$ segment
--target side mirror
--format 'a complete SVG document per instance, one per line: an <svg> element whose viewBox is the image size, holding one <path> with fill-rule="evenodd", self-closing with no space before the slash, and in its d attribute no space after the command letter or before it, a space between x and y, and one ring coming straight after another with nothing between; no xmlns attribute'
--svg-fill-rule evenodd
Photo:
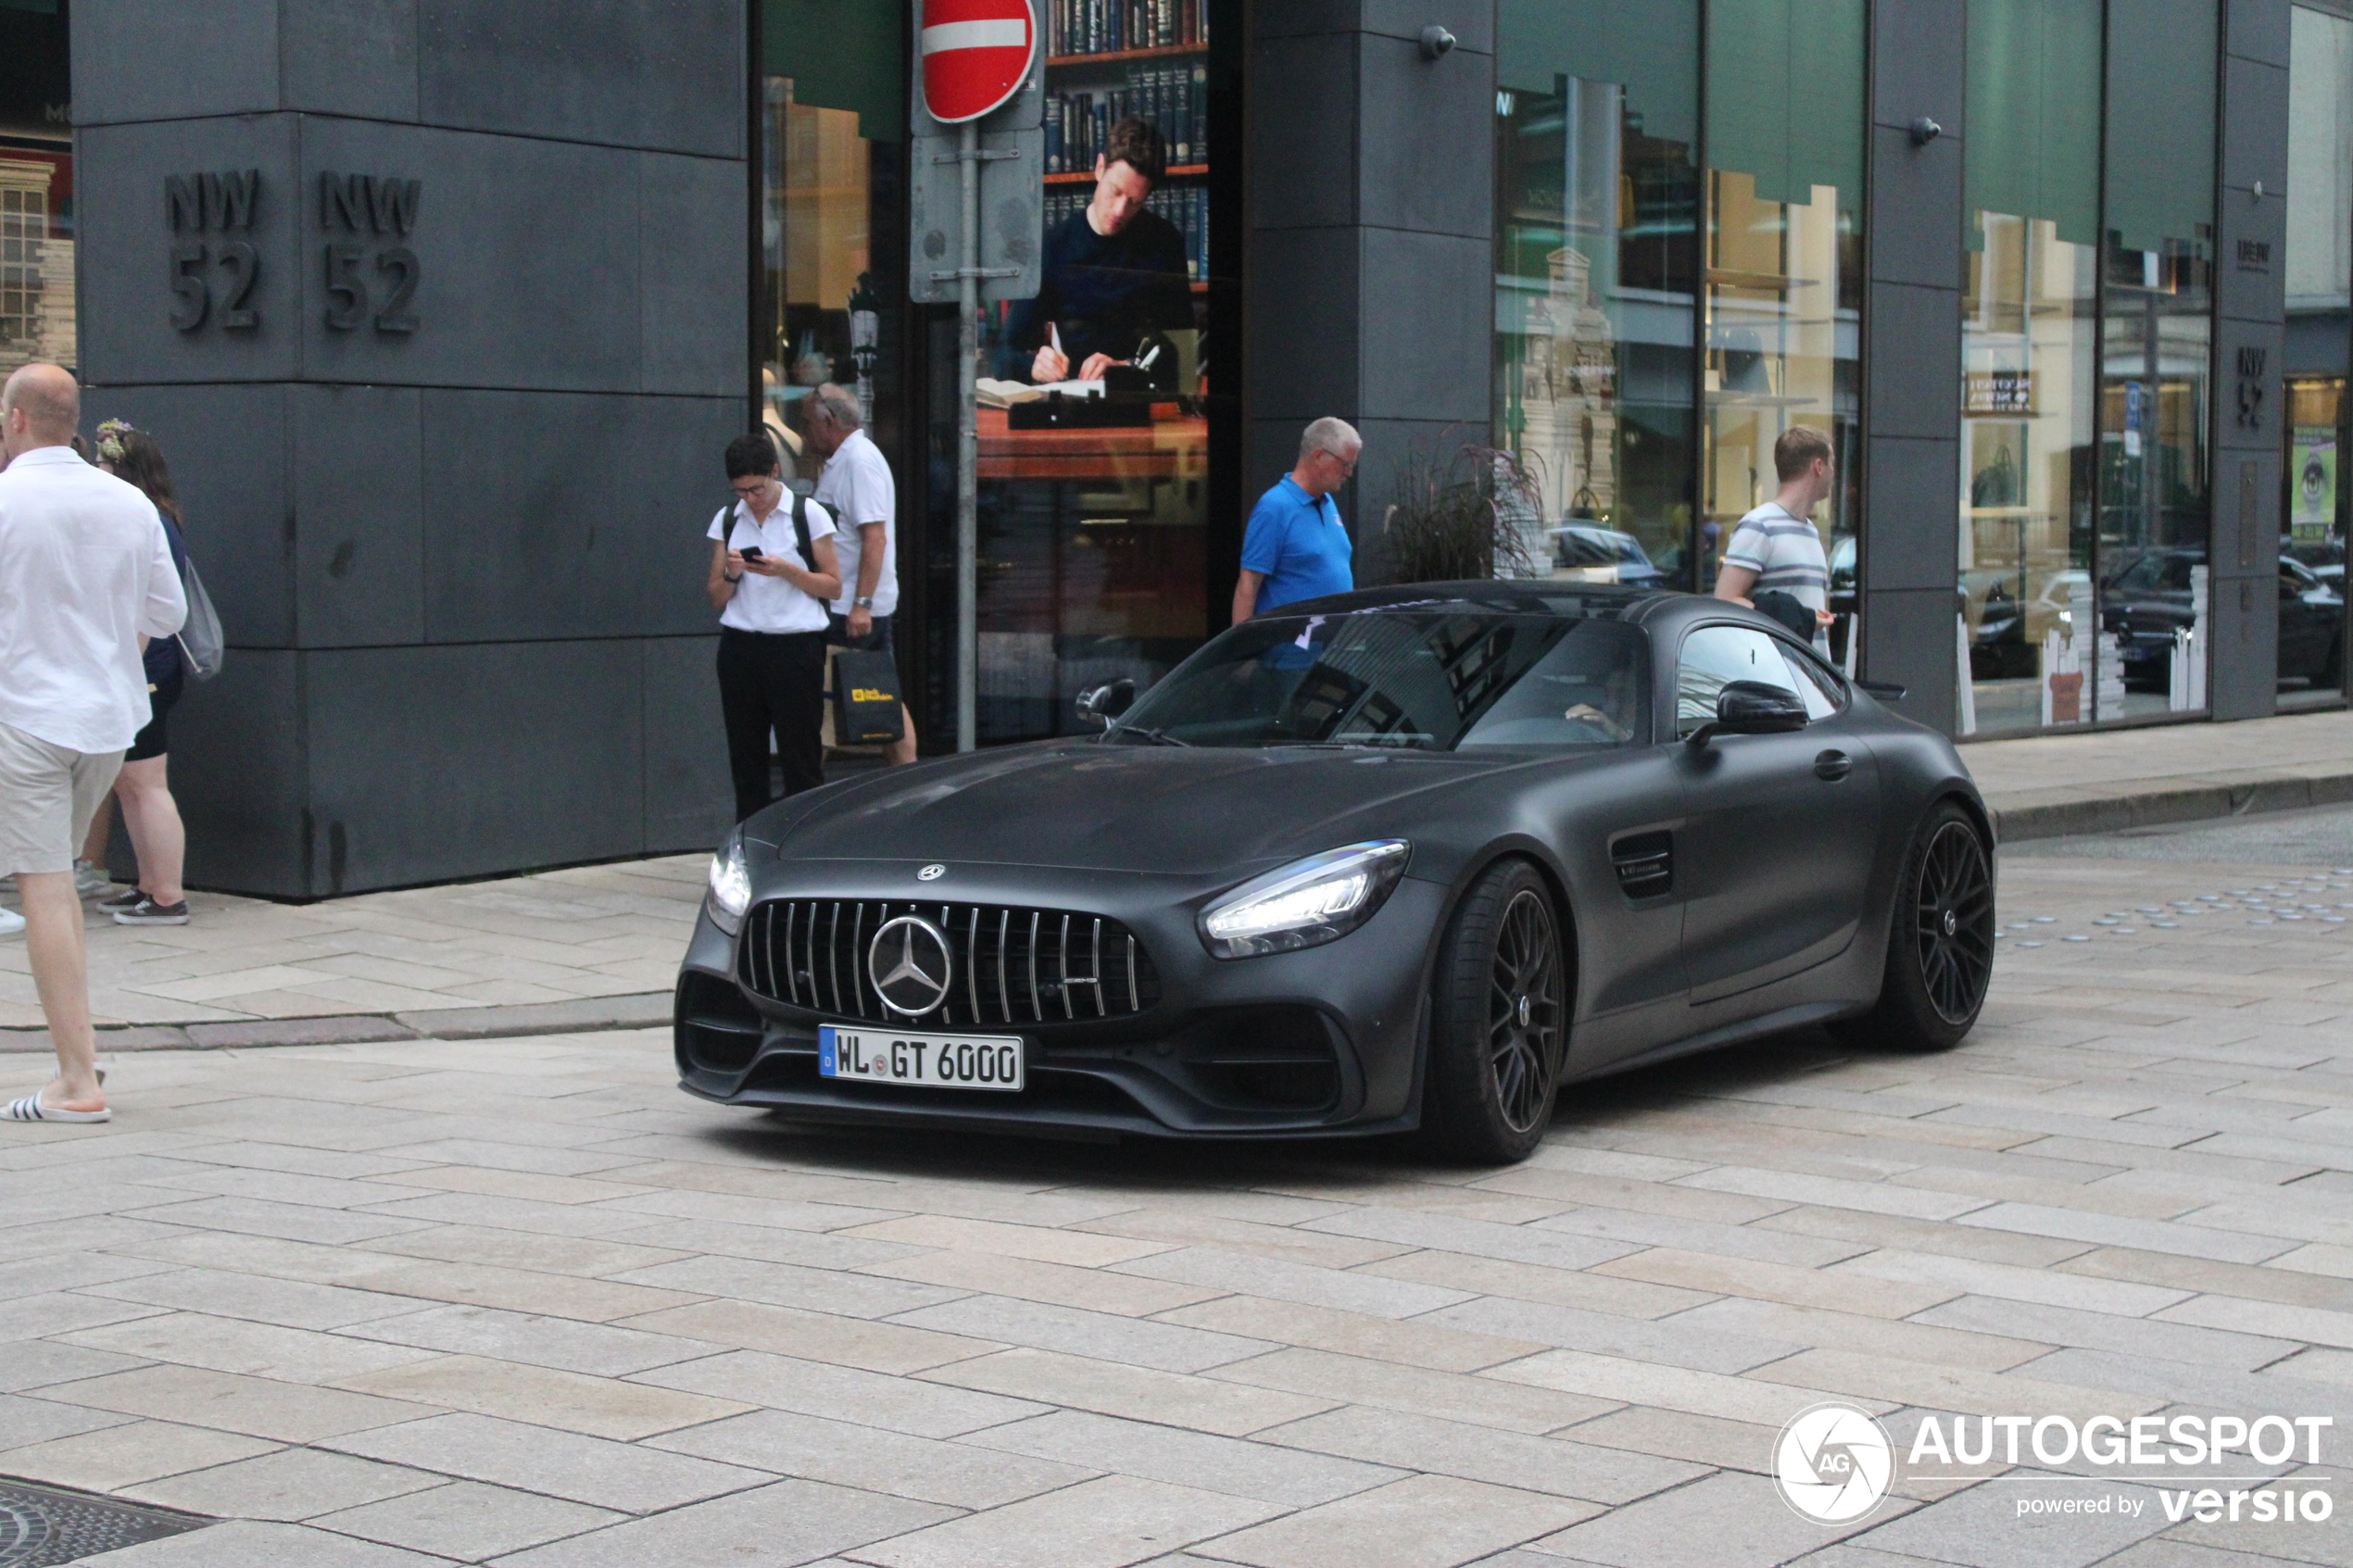
<svg viewBox="0 0 2353 1568"><path fill-rule="evenodd" d="M1084 690L1076 699L1076 709L1081 718L1104 725L1126 713L1133 704L1137 694L1136 683L1133 679L1122 678Z"/></svg>
<svg viewBox="0 0 2353 1568"><path fill-rule="evenodd" d="M1695 748L1705 747L1717 734L1749 734L1787 733L1803 730L1810 722L1806 708L1796 694L1761 682L1735 681L1728 683L1718 694L1716 721L1704 725L1689 737L1687 744Z"/></svg>

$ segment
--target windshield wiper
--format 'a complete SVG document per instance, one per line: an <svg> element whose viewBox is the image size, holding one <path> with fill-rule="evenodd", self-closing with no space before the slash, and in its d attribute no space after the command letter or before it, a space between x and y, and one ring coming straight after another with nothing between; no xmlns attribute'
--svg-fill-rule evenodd
<svg viewBox="0 0 2353 1568"><path fill-rule="evenodd" d="M1147 727L1124 725L1111 733L1110 738L1138 735L1155 745L1184 747L1189 747L1190 744L1167 734L1164 730Z"/></svg>

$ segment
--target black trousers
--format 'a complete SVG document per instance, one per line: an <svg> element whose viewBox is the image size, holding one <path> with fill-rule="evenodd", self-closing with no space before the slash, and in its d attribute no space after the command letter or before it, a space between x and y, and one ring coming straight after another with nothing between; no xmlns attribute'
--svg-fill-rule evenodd
<svg viewBox="0 0 2353 1568"><path fill-rule="evenodd" d="M770 804L769 736L773 729L786 797L824 784L822 737L824 633L817 631L778 634L758 633L723 626L718 650L717 670L738 822Z"/></svg>

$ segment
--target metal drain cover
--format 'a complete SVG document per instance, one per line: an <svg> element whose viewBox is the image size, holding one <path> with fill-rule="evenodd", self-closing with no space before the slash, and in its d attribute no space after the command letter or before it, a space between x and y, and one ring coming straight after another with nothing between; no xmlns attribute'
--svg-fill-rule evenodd
<svg viewBox="0 0 2353 1568"><path fill-rule="evenodd" d="M215 1522L208 1518L122 1502L115 1499L0 1478L0 1568L49 1568L203 1527Z"/></svg>

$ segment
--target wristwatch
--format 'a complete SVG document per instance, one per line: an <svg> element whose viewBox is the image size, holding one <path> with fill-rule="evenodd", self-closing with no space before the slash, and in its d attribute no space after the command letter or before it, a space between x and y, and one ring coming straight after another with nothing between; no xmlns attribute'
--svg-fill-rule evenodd
<svg viewBox="0 0 2353 1568"><path fill-rule="evenodd" d="M854 608L872 609L875 602L872 596L860 596L853 600Z"/></svg>

